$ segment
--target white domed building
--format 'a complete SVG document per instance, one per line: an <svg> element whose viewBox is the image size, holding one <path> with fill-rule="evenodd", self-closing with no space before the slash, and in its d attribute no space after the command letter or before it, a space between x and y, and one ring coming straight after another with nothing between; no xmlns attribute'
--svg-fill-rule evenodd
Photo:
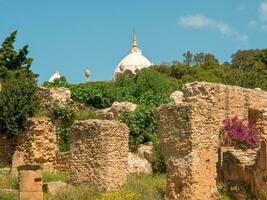
<svg viewBox="0 0 267 200"><path fill-rule="evenodd" d="M142 51L138 48L136 36L136 33L134 32L132 47L129 51L127 56L120 61L115 70L113 74L113 79L115 79L117 78L119 74L127 73L131 73L135 74L137 70L141 70L141 69L149 67L153 65L146 57L142 55Z"/></svg>
<svg viewBox="0 0 267 200"><path fill-rule="evenodd" d="M59 70L56 70L53 75L49 78L48 82L52 82L56 79L62 78L61 77L61 76L58 71Z"/></svg>

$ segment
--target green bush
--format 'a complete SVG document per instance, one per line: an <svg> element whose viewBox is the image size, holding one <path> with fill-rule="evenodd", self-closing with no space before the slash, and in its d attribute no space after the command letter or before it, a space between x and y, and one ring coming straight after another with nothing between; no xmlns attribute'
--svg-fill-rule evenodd
<svg viewBox="0 0 267 200"><path fill-rule="evenodd" d="M25 129L26 125L26 119L33 116L36 111L38 110L39 106L38 98L36 94L36 86L37 86L36 82L35 77L32 73L22 71L9 72L5 79L0 81L2 85L2 90L0 93L0 132L5 134L9 137L15 136L21 133Z"/></svg>
<svg viewBox="0 0 267 200"><path fill-rule="evenodd" d="M75 110L74 106L70 103L65 105L60 104L58 101L56 101L52 103L52 111L51 115L52 119L56 122L56 124L62 127L70 127L73 123L75 119Z"/></svg>
<svg viewBox="0 0 267 200"><path fill-rule="evenodd" d="M67 81L65 77L63 76L61 77L56 79L52 82L45 81L43 84L43 86L48 88L59 87L64 87L68 88L70 85Z"/></svg>
<svg viewBox="0 0 267 200"><path fill-rule="evenodd" d="M141 105L137 107L137 108L134 112L130 112L126 111L123 112L121 117L121 121L127 124L130 130L129 139L129 146L132 151L136 151L138 146L139 145L147 142L150 141L156 140L157 136L156 134L157 130L157 122L155 110L155 107L152 107Z"/></svg>

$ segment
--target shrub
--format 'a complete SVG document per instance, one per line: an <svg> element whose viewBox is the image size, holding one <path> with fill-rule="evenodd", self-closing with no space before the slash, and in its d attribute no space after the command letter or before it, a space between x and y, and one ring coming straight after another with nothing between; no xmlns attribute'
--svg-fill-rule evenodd
<svg viewBox="0 0 267 200"><path fill-rule="evenodd" d="M257 147L260 137L259 133L258 133L255 125L253 124L247 124L245 123L237 117L232 117L234 118L228 118L223 121L224 141L224 145L229 146L234 146L235 148L242 149L246 149L253 148Z"/></svg>
<svg viewBox="0 0 267 200"><path fill-rule="evenodd" d="M130 112L126 111L123 112L121 117L121 121L127 124L130 130L129 139L129 146L132 151L136 151L138 146L139 145L147 142L150 141L156 140L157 122L155 110L155 107L151 107L139 105L137 108L134 112Z"/></svg>
<svg viewBox="0 0 267 200"><path fill-rule="evenodd" d="M75 117L75 109L73 105L71 104L62 105L57 101L56 101L52 103L52 119L57 122L58 125L62 127L68 127L72 125L74 121Z"/></svg>
<svg viewBox="0 0 267 200"><path fill-rule="evenodd" d="M15 136L19 134L25 129L26 125L26 119L33 116L36 111L38 110L39 106L38 98L36 94L36 83L35 76L31 73L27 72L23 72L9 72L7 78L1 81L2 86L2 90L0 93L0 132L5 133L9 138Z"/></svg>
<svg viewBox="0 0 267 200"><path fill-rule="evenodd" d="M68 88L70 85L67 81L67 79L63 76L61 77L56 79L52 82L45 81L43 84L43 86L48 88L57 87L64 87Z"/></svg>

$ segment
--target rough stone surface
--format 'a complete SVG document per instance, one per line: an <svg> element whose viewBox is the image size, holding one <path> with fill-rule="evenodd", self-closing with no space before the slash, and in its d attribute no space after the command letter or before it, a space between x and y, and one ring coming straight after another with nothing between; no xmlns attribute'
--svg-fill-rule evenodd
<svg viewBox="0 0 267 200"><path fill-rule="evenodd" d="M14 138L10 139L8 138L4 135L0 133L0 167L4 167L10 165L12 162L12 155L14 154L16 143L17 145L17 140Z"/></svg>
<svg viewBox="0 0 267 200"><path fill-rule="evenodd" d="M71 95L70 89L62 87L58 88L47 88L39 86L37 90L38 93L41 97L42 102L44 105L48 105L50 101L59 101L63 103L70 101Z"/></svg>
<svg viewBox="0 0 267 200"><path fill-rule="evenodd" d="M173 104L179 104L183 102L183 92L179 91L177 91L173 92L170 96L170 98Z"/></svg>
<svg viewBox="0 0 267 200"><path fill-rule="evenodd" d="M27 121L27 127L25 131L21 136L19 140L15 155L19 155L14 157L14 161L11 162L15 165L11 167L13 168L17 167L15 163L17 163L16 158L21 157L18 159L22 160L21 156L24 155L23 159L25 164L40 164L44 168L51 168L56 161L56 153L58 150L57 138L55 128L52 122L49 118L29 118Z"/></svg>
<svg viewBox="0 0 267 200"><path fill-rule="evenodd" d="M54 165L54 169L58 170L59 171L67 171L69 170L69 166L70 152L68 151L66 152L57 152L56 157L56 163Z"/></svg>
<svg viewBox="0 0 267 200"><path fill-rule="evenodd" d="M44 192L52 194L52 195L56 193L61 190L66 189L70 188L69 187L69 185L68 184L61 181L57 181L55 182L50 182L43 184L43 190Z"/></svg>
<svg viewBox="0 0 267 200"><path fill-rule="evenodd" d="M216 84L204 82L193 82L195 83L186 84L183 89L184 98L182 103L176 105L170 104L166 105L162 105L157 109L160 143L167 162L167 178L166 199L202 200L218 199L216 186L218 154L217 149L219 146L219 137L221 130L223 120L230 116L238 116L248 121L251 115L249 111L251 109L261 110L267 108L267 92L233 86L228 86L221 84Z"/></svg>
<svg viewBox="0 0 267 200"><path fill-rule="evenodd" d="M70 141L70 159L69 164L70 170L69 170L72 183L76 184L86 182L96 186L105 190L113 190L121 186L125 183L127 174L127 164L128 148L129 128L124 124L116 121L102 120L85 120L83 121L77 121L71 126Z"/></svg>
<svg viewBox="0 0 267 200"><path fill-rule="evenodd" d="M137 105L130 102L114 102L110 108L108 108L98 111L98 112L103 118L108 119L113 119L118 120L121 115L121 113L125 110L129 111L130 112L134 112L137 107Z"/></svg>
<svg viewBox="0 0 267 200"><path fill-rule="evenodd" d="M223 181L227 184L231 186L240 187L244 184L250 186L251 190L252 191L248 191L253 194L257 199L262 200L267 200L267 170L261 169L256 164L256 159L260 160L262 156L266 157L266 154L261 156L257 150L252 150L244 151L232 149L227 149L223 154L223 163L222 167L223 173Z"/></svg>
<svg viewBox="0 0 267 200"><path fill-rule="evenodd" d="M139 156L130 152L129 152L127 160L127 168L128 174L133 174L137 175L142 174L150 174L152 173L152 169L151 165L146 159Z"/></svg>
<svg viewBox="0 0 267 200"><path fill-rule="evenodd" d="M155 162L154 161L153 154L153 143L151 142L147 142L147 143L139 145L137 150L137 154L141 157L146 159L147 160L151 163Z"/></svg>

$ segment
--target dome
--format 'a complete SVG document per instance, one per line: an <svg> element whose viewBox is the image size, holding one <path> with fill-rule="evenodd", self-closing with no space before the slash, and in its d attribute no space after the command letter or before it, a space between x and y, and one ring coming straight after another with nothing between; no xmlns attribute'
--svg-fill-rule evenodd
<svg viewBox="0 0 267 200"><path fill-rule="evenodd" d="M115 70L113 74L113 79L117 79L116 78L118 74L122 74L126 72L130 72L134 74L136 73L136 70L140 70L147 67L151 66L152 64L146 57L142 55L142 51L139 49L137 45L136 34L134 33L132 48L129 51L128 55L120 61Z"/></svg>
<svg viewBox="0 0 267 200"><path fill-rule="evenodd" d="M62 78L61 77L61 76L57 70L56 70L53 75L49 78L48 82L52 82L56 79Z"/></svg>

